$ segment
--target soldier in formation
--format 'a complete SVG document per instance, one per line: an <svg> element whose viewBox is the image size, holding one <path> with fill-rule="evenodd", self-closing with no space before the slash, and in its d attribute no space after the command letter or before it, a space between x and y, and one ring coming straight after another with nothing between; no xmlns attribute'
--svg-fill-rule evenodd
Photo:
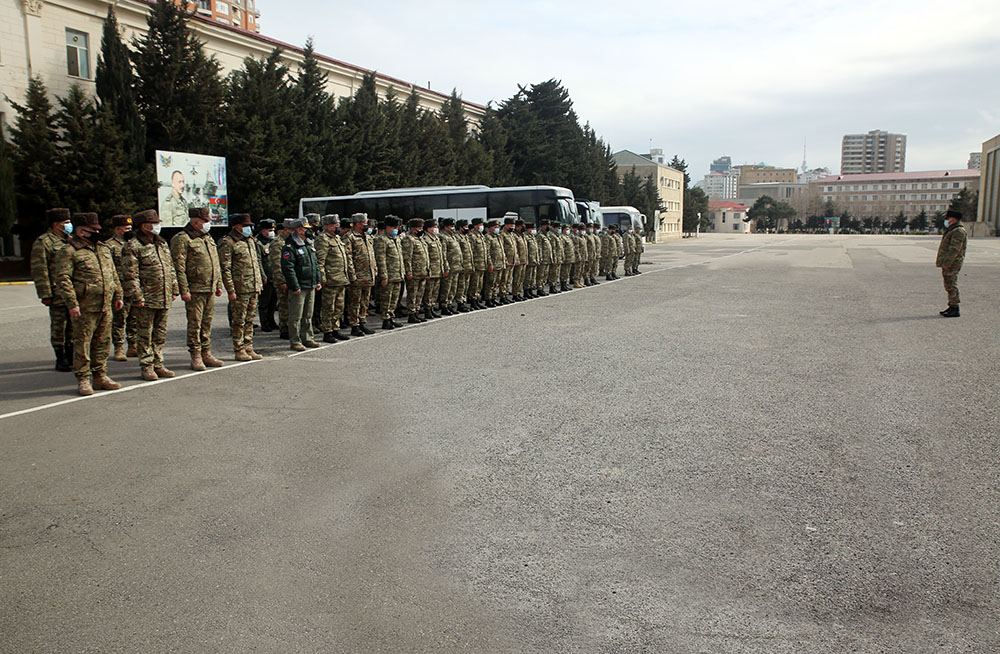
<svg viewBox="0 0 1000 654"><path fill-rule="evenodd" d="M278 326L274 319L274 314L277 307L277 296L273 281L273 272L271 268L270 253L272 244L275 239L275 220L265 219L259 222L257 226L257 233L255 237L259 259L261 263L263 278L263 286L258 301L258 312L261 325L261 331L268 332L274 331Z"/></svg>
<svg viewBox="0 0 1000 654"><path fill-rule="evenodd" d="M404 258L399 236L399 218L390 214L383 220L383 228L374 240L374 249L376 262L379 275L379 305L382 316L382 330L390 330L403 325L395 321L395 312L400 301L404 271Z"/></svg>
<svg viewBox="0 0 1000 654"><path fill-rule="evenodd" d="M59 252L66 244L73 229L69 208L53 208L46 211L46 219L49 229L37 239L32 247L30 265L36 293L42 304L48 307L50 322L50 341L55 354L55 367L57 371L68 372L73 370L73 345L72 328L67 307L56 286L56 259Z"/></svg>
<svg viewBox="0 0 1000 654"><path fill-rule="evenodd" d="M206 370L206 366L219 367L224 363L212 354L211 337L215 298L222 295L223 283L219 260L219 251L210 233L211 221L208 208L190 208L188 224L170 240L170 248L180 296L185 305L187 321L187 346L191 359L190 368L196 371Z"/></svg>
<svg viewBox="0 0 1000 654"><path fill-rule="evenodd" d="M316 292L322 290L316 253L313 240L307 237L307 230L310 226L306 218L290 220L289 226L291 234L284 242L281 257L282 274L288 289L289 304L288 309L288 322L290 349L294 351L301 351L321 346L314 339L312 322L313 308Z"/></svg>
<svg viewBox="0 0 1000 654"><path fill-rule="evenodd" d="M323 285L321 303L320 329L323 334L323 342L334 343L340 340L347 340L351 337L340 332L342 319L344 314L348 289L354 280L353 258L349 256L347 247L340 235L341 223L338 214L330 214L321 217L322 231L317 235L315 245L320 280Z"/></svg>
<svg viewBox="0 0 1000 654"><path fill-rule="evenodd" d="M130 311L130 303L125 299L123 294L121 308L113 311L112 340L114 352L112 357L115 361L124 362L129 357L136 357L135 323L134 316ZM110 249L121 287L124 288L123 275L122 255L127 239L131 238L132 224L132 216L123 214L112 216L111 223L111 236L103 242Z"/></svg>
<svg viewBox="0 0 1000 654"><path fill-rule="evenodd" d="M356 213L351 216L351 230L345 240L348 256L352 258L354 277L349 288L347 297L348 315L352 336L362 336L374 334L366 324L373 289L377 272L373 241L368 223L367 213Z"/></svg>
<svg viewBox="0 0 1000 654"><path fill-rule="evenodd" d="M254 317L265 280L263 250L253 236L251 215L238 213L229 215L230 232L219 242L218 253L222 283L226 291L231 311L230 325L235 361L259 360L264 357L254 350Z"/></svg>

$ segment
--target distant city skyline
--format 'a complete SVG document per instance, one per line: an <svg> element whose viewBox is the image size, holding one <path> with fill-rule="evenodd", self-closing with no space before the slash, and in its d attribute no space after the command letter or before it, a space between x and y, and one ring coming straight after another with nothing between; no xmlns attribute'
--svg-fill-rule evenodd
<svg viewBox="0 0 1000 654"><path fill-rule="evenodd" d="M319 52L447 93L456 87L466 100L484 103L510 98L519 85L560 78L571 94L578 114L617 151L648 152L651 147L686 158L692 180L701 179L714 159L728 154L735 164L765 162L775 166L801 168L803 141L808 143L807 165L839 172L842 136L877 129L908 135L907 170L964 168L969 153L1000 131L1000 85L995 84L995 62L1000 60L1000 5L984 0L957 0L946 7L903 0L816 0L808 4L768 0L755 3L718 0L709 12L694 3L672 5L640 0L623 13L618 6L592 1L533 3L517 0L498 7L445 0L419 4L388 0L375 12L370 5L299 0L293 4L259 0L264 34L299 45L312 34Z"/></svg>

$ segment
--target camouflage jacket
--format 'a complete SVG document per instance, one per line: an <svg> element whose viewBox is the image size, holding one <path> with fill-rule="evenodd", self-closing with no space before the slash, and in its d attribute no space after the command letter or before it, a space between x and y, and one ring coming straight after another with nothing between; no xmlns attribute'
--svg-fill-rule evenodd
<svg viewBox="0 0 1000 654"><path fill-rule="evenodd" d="M602 246L601 253L603 258L616 258L619 256L617 240L615 238L611 233L606 232L601 237Z"/></svg>
<svg viewBox="0 0 1000 654"><path fill-rule="evenodd" d="M487 238L482 234L477 231L469 233L468 237L472 253L473 265L473 271L482 272L487 270L487 260L488 250Z"/></svg>
<svg viewBox="0 0 1000 654"><path fill-rule="evenodd" d="M377 272L377 266L372 239L366 234L352 231L346 239L348 255L351 257L355 276L351 283L355 286L364 287L370 287L374 285Z"/></svg>
<svg viewBox="0 0 1000 654"><path fill-rule="evenodd" d="M460 272L463 268L463 260L462 256L461 245L455 233L442 232L440 238L448 271Z"/></svg>
<svg viewBox="0 0 1000 654"><path fill-rule="evenodd" d="M515 247L515 253L517 265L524 265L528 263L527 242L526 238L523 233L514 232L513 234Z"/></svg>
<svg viewBox="0 0 1000 654"><path fill-rule="evenodd" d="M940 242L936 260L936 266L940 268L959 268L963 265L967 247L967 231L959 222L956 225L947 229Z"/></svg>
<svg viewBox="0 0 1000 654"><path fill-rule="evenodd" d="M515 239L512 231L505 231L502 228L498 235L502 243L506 259L505 260L507 268L518 264L517 251Z"/></svg>
<svg viewBox="0 0 1000 654"><path fill-rule="evenodd" d="M537 265L540 261L541 254L539 241L536 236L529 233L525 235L526 251L526 260L529 265Z"/></svg>
<svg viewBox="0 0 1000 654"><path fill-rule="evenodd" d="M574 249L577 263L581 263L589 261L589 243L583 235L579 234L576 234L572 237L574 241Z"/></svg>
<svg viewBox="0 0 1000 654"><path fill-rule="evenodd" d="M561 239L562 257L562 264L576 263L576 248L572 236L564 234L559 238Z"/></svg>
<svg viewBox="0 0 1000 654"><path fill-rule="evenodd" d="M285 280L281 268L281 253L284 246L285 237L277 233L275 239L270 242L270 246L268 254L268 267L270 270L270 278L273 286L277 288L285 284Z"/></svg>
<svg viewBox="0 0 1000 654"><path fill-rule="evenodd" d="M116 235L113 235L103 242L111 251L112 256L120 282L123 280L123 263L122 256L126 241Z"/></svg>
<svg viewBox="0 0 1000 654"><path fill-rule="evenodd" d="M462 270L465 272L475 272L475 264L470 234L459 234L456 238L458 239L462 253Z"/></svg>
<svg viewBox="0 0 1000 654"><path fill-rule="evenodd" d="M630 255L634 253L634 240L631 233L627 233L622 236L622 241L621 245L623 245L622 254L626 256Z"/></svg>
<svg viewBox="0 0 1000 654"><path fill-rule="evenodd" d="M536 242L538 250L538 263L542 265L549 265L552 261L552 245L551 241L546 233L538 232L534 238Z"/></svg>
<svg viewBox="0 0 1000 654"><path fill-rule="evenodd" d="M643 252L644 250L643 236L640 232L636 232L633 236L635 243L635 253L638 254Z"/></svg>
<svg viewBox="0 0 1000 654"><path fill-rule="evenodd" d="M348 251L342 239L336 235L330 236L325 233L321 233L316 237L315 247L320 279L324 286L335 287L342 287L350 285L354 280L354 273L353 258L348 255Z"/></svg>
<svg viewBox="0 0 1000 654"><path fill-rule="evenodd" d="M383 233L374 238L374 248L378 272L381 278L391 282L399 282L403 280L404 264L404 257L399 238L389 236Z"/></svg>
<svg viewBox="0 0 1000 654"><path fill-rule="evenodd" d="M561 264L563 261L563 248L561 234L555 232L550 229L546 234L546 238L548 239L551 246L552 255L549 263L556 264Z"/></svg>
<svg viewBox="0 0 1000 654"><path fill-rule="evenodd" d="M110 311L114 302L122 300L122 289L110 248L104 243L93 244L83 239L72 237L57 255L56 270L56 277L59 294L68 309L78 308L83 312L101 312Z"/></svg>
<svg viewBox="0 0 1000 654"><path fill-rule="evenodd" d="M421 237L424 242L428 252L429 268L429 277L433 279L442 277L445 272L449 272L448 263L445 257L443 244L439 236L435 235L431 235L425 232Z"/></svg>
<svg viewBox="0 0 1000 654"><path fill-rule="evenodd" d="M624 247L623 236L620 234L615 234L613 237L616 243L617 256L620 258L624 256L625 252Z"/></svg>
<svg viewBox="0 0 1000 654"><path fill-rule="evenodd" d="M30 265L37 295L41 299L51 299L53 304L62 305L63 301L56 288L56 257L58 253L67 243L67 237L62 234L57 234L50 229L44 234L36 239L31 251Z"/></svg>
<svg viewBox="0 0 1000 654"><path fill-rule="evenodd" d="M144 302L146 308L155 309L168 309L179 290L168 245L160 236L137 232L134 238L127 243L123 251L124 279L124 288L126 296L134 303Z"/></svg>
<svg viewBox="0 0 1000 654"><path fill-rule="evenodd" d="M213 293L223 288L220 267L218 249L210 234L195 231L190 223L170 240L170 247L179 289L181 293Z"/></svg>
<svg viewBox="0 0 1000 654"><path fill-rule="evenodd" d="M487 250L487 266L492 267L495 272L506 268L508 258L505 251L503 242L499 234L490 234L486 236Z"/></svg>
<svg viewBox="0 0 1000 654"><path fill-rule="evenodd" d="M246 238L240 233L230 231L226 236L222 238L218 246L218 253L220 261L222 281L227 292L239 295L250 295L263 291L264 275L260 244L253 238Z"/></svg>
<svg viewBox="0 0 1000 654"><path fill-rule="evenodd" d="M425 242L420 238L409 233L402 237L401 247L403 257L404 273L407 277L411 276L415 279L423 279L428 277L430 268L428 253Z"/></svg>
<svg viewBox="0 0 1000 654"><path fill-rule="evenodd" d="M266 240L258 235L254 237L264 277L263 281L265 284L272 280L273 275L269 256L270 252L270 248L272 241Z"/></svg>
<svg viewBox="0 0 1000 654"><path fill-rule="evenodd" d="M591 241L592 245L592 260L596 261L600 259L602 255L602 242L601 238L598 234L594 233L595 234L589 234L588 237Z"/></svg>

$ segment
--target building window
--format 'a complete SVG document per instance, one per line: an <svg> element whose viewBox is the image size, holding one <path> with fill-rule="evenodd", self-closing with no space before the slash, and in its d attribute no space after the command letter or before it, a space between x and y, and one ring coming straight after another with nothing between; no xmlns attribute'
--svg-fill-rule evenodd
<svg viewBox="0 0 1000 654"><path fill-rule="evenodd" d="M216 2L216 8L215 6L216 13L223 15L229 15L229 5L225 2Z"/></svg>
<svg viewBox="0 0 1000 654"><path fill-rule="evenodd" d="M956 182L954 184L953 182L952 188L958 189L959 187L960 189L960 183Z"/></svg>
<svg viewBox="0 0 1000 654"><path fill-rule="evenodd" d="M211 11L211 0L197 0L195 4L196 4L199 11Z"/></svg>
<svg viewBox="0 0 1000 654"><path fill-rule="evenodd" d="M88 34L67 28L66 33L67 73L72 76L86 79L90 79L89 62L89 39Z"/></svg>

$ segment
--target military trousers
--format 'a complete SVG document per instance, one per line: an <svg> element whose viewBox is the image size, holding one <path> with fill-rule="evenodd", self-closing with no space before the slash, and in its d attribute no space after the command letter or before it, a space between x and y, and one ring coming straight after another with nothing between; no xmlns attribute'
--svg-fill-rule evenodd
<svg viewBox="0 0 1000 654"><path fill-rule="evenodd" d="M407 281L407 307L411 315L418 313L420 309L426 289L427 278L414 278Z"/></svg>
<svg viewBox="0 0 1000 654"><path fill-rule="evenodd" d="M185 303L187 323L186 342L189 352L211 351L211 335L214 312L214 302L215 298L213 293L191 293L191 300Z"/></svg>
<svg viewBox="0 0 1000 654"><path fill-rule="evenodd" d="M279 317L278 326L281 331L286 331L288 327L289 292L286 290L282 291L280 288L276 290L277 300L277 308Z"/></svg>
<svg viewBox="0 0 1000 654"><path fill-rule="evenodd" d="M273 330L276 326L274 315L277 304L277 295L274 287L272 283L268 282L264 286L262 291L258 299L258 311L262 329L267 330Z"/></svg>
<svg viewBox="0 0 1000 654"><path fill-rule="evenodd" d="M525 268L523 287L528 290L533 290L536 288L536 284L538 269L538 265L528 263Z"/></svg>
<svg viewBox="0 0 1000 654"><path fill-rule="evenodd" d="M960 268L950 267L942 267L942 272L944 287L948 295L948 302L949 306L959 306L960 302L960 295L958 285L958 280Z"/></svg>
<svg viewBox="0 0 1000 654"><path fill-rule="evenodd" d="M573 264L573 262L565 262L561 264L561 269L559 278L561 282L566 283L570 281Z"/></svg>
<svg viewBox="0 0 1000 654"><path fill-rule="evenodd" d="M486 300L495 300L499 292L502 280L504 276L504 269L499 270L495 270L492 272L486 271L484 278L484 295Z"/></svg>
<svg viewBox="0 0 1000 654"><path fill-rule="evenodd" d="M607 266L607 274L613 275L617 276L618 263L619 259L615 256L613 256L608 259Z"/></svg>
<svg viewBox="0 0 1000 654"><path fill-rule="evenodd" d="M302 288L300 293L289 292L288 321L289 339L291 344L301 344L305 342L315 340L312 325L312 316L315 297L315 289L311 288L307 290Z"/></svg>
<svg viewBox="0 0 1000 654"><path fill-rule="evenodd" d="M379 303L383 321L394 319L402 288L402 281L388 281L384 286L380 286L379 291Z"/></svg>
<svg viewBox="0 0 1000 654"><path fill-rule="evenodd" d="M254 322L254 317L257 311L259 297L257 293L250 293L246 294L237 294L236 301L230 302L231 316L231 332L234 352L247 348L253 348Z"/></svg>
<svg viewBox="0 0 1000 654"><path fill-rule="evenodd" d="M559 282L562 264L560 263L553 263L549 265L549 273L548 282L551 286L555 287Z"/></svg>
<svg viewBox="0 0 1000 654"><path fill-rule="evenodd" d="M456 284L456 298L459 303L463 303L467 302L469 296L468 292L471 278L473 272L464 270L458 273L458 278Z"/></svg>
<svg viewBox="0 0 1000 654"><path fill-rule="evenodd" d="M320 332L327 333L341 329L341 322L345 309L347 293L347 286L324 286L321 292L321 305Z"/></svg>
<svg viewBox="0 0 1000 654"><path fill-rule="evenodd" d="M481 300L483 288L483 282L485 271L477 270L469 273L469 278L467 294L467 298L471 301L476 301Z"/></svg>
<svg viewBox="0 0 1000 654"><path fill-rule="evenodd" d="M48 308L50 320L50 338L51 344L55 347L68 347L73 344L72 325L68 309L62 302L50 304Z"/></svg>
<svg viewBox="0 0 1000 654"><path fill-rule="evenodd" d="M439 306L450 306L453 301L457 285L457 273L449 273L447 277L441 277L438 295L438 300Z"/></svg>
<svg viewBox="0 0 1000 654"><path fill-rule="evenodd" d="M525 273L526 266L523 263L514 267L512 274L512 286L511 291L514 296L523 296Z"/></svg>
<svg viewBox="0 0 1000 654"><path fill-rule="evenodd" d="M437 308L438 304L438 297L441 285L441 278L427 278L423 301L423 305L428 308Z"/></svg>
<svg viewBox="0 0 1000 654"><path fill-rule="evenodd" d="M158 368L163 367L163 349L165 344L167 332L167 320L169 309L165 308L161 309L133 306L132 310L136 315L136 347L140 366L144 368L151 367Z"/></svg>
<svg viewBox="0 0 1000 654"><path fill-rule="evenodd" d="M600 261L600 257L596 257L591 261L590 268L590 275L595 278L599 273Z"/></svg>
<svg viewBox="0 0 1000 654"><path fill-rule="evenodd" d="M113 318L111 308L104 310L82 312L79 318L72 319L73 345L73 364L74 372L78 380L89 379L91 375L100 376L106 375L111 343L111 333Z"/></svg>
<svg viewBox="0 0 1000 654"><path fill-rule="evenodd" d="M371 300L372 290L372 286L366 286L352 285L349 289L347 295L348 312L347 312L349 324L353 327L355 327L365 323L368 315L369 305Z"/></svg>
<svg viewBox="0 0 1000 654"><path fill-rule="evenodd" d="M121 310L113 311L112 338L112 342L115 347L129 345L134 347L135 341L135 322L134 315L131 311L131 305L128 301L124 302Z"/></svg>
<svg viewBox="0 0 1000 654"><path fill-rule="evenodd" d="M508 263L506 268L500 271L500 279L498 291L501 296L509 294L512 285L513 275L513 265Z"/></svg>

